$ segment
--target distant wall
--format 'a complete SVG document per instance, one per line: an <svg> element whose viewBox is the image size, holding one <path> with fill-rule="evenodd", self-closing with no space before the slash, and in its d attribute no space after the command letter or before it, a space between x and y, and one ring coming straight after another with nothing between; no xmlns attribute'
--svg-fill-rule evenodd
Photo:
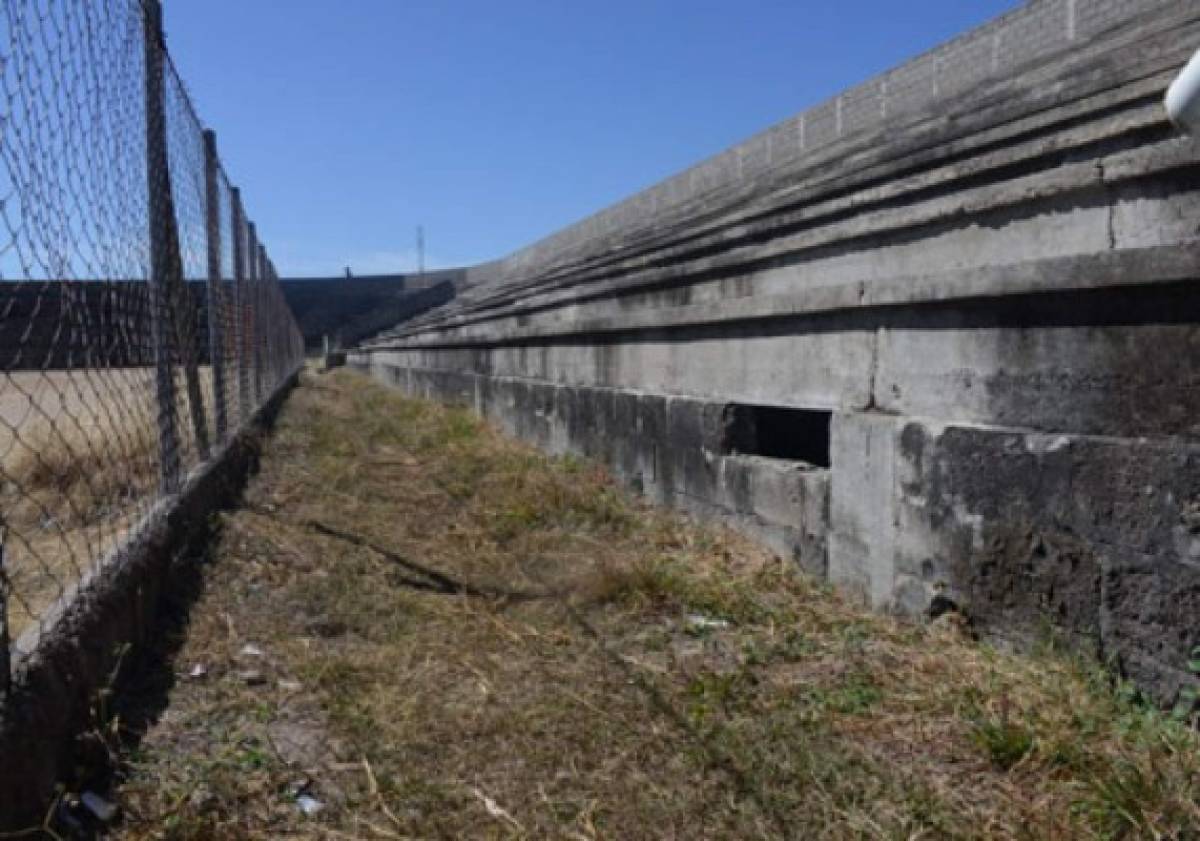
<svg viewBox="0 0 1200 841"><path fill-rule="evenodd" d="M295 315L310 350L320 348L325 336L339 340L347 346L395 324L421 310L409 305L422 301L437 301L429 306L443 303L453 297L453 291L466 283L468 269L448 269L424 273L322 278L291 278L280 281L287 302ZM401 297L439 287L442 291L431 297L418 298L406 305L398 303ZM380 322L375 316L382 312L394 315L394 320ZM363 329L364 319L378 325L373 329Z"/></svg>
<svg viewBox="0 0 1200 841"><path fill-rule="evenodd" d="M455 284L449 281L443 281L434 285L409 291L382 301L339 327L337 335L343 348L352 347L405 323L409 320L452 301L455 296Z"/></svg>
<svg viewBox="0 0 1200 841"><path fill-rule="evenodd" d="M149 286L143 281L23 281L0 283L0 371L13 371L79 369L84 367L111 368L148 366L154 363L153 348L148 338L151 334ZM197 324L207 324L207 286L202 283L188 283L193 298ZM206 331L198 330L195 337L194 358L204 363L208 362L209 346Z"/></svg>

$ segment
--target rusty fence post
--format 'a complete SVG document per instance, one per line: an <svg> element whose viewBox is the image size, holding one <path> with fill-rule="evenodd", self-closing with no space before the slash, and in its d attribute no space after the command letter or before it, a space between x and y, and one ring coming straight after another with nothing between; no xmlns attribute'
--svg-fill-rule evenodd
<svg viewBox="0 0 1200 841"><path fill-rule="evenodd" d="M178 486L180 472L173 359L169 331L171 317L169 280L174 213L170 192L170 177L168 169L161 0L145 0L143 7L145 70L146 154L147 159L148 227L151 263L149 282L151 333L156 374L160 468L160 491L165 494L173 493Z"/></svg>

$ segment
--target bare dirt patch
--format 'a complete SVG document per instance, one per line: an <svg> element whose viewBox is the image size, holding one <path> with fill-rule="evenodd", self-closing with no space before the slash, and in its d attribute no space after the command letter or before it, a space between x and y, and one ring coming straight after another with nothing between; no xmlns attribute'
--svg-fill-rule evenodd
<svg viewBox="0 0 1200 841"><path fill-rule="evenodd" d="M614 487L601 469L574 460L550 460L497 434L465 413L401 398L349 373L306 380L286 408L243 508L225 517L200 599L170 665L166 708L146 730L120 711L100 729L124 740L119 838L309 838L1197 838L1200 749L1195 734L1112 687L1099 669L1050 651L1019 658L973 642L950 620L919 628L861 611L737 537L647 509Z"/></svg>

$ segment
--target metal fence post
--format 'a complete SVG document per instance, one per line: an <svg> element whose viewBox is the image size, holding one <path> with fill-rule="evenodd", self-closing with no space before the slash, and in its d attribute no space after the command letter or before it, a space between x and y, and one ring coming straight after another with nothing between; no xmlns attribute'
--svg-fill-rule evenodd
<svg viewBox="0 0 1200 841"><path fill-rule="evenodd" d="M218 190L218 171L219 165L215 132L207 129L204 134L206 189L206 230L208 249L208 275L207 292L208 298L209 356L214 392L216 438L219 443L227 439L228 421L226 396L224 335L222 292L222 248L220 224L220 196Z"/></svg>
<svg viewBox="0 0 1200 841"><path fill-rule="evenodd" d="M267 392L269 373L267 349L269 320L268 316L267 283L262 258L263 248L260 241L257 266L258 278L257 296L258 318L258 340L257 344L259 379L257 383L258 389L258 398L260 406L265 399Z"/></svg>
<svg viewBox="0 0 1200 841"><path fill-rule="evenodd" d="M269 269L269 263L265 246L260 244L260 251L259 260L263 307L262 320L262 347L264 375L263 388L260 398L265 400L272 390L275 383L275 375L271 340L272 336L272 300Z"/></svg>
<svg viewBox="0 0 1200 841"><path fill-rule="evenodd" d="M10 695L12 674L11 665L11 639L8 618L9 586L5 564L6 532L0 528L0 699L5 699Z"/></svg>
<svg viewBox="0 0 1200 841"><path fill-rule="evenodd" d="M145 68L146 153L149 220L149 239L151 263L149 286L151 330L156 373L160 467L160 489L165 495L174 492L179 483L179 453L176 417L174 370L168 331L170 291L168 287L171 229L174 221L167 156L167 140L162 33L162 10L159 0L146 0L143 5Z"/></svg>
<svg viewBox="0 0 1200 841"><path fill-rule="evenodd" d="M239 424L243 424L250 419L249 375L247 359L246 324L246 233L244 213L239 188L231 188L233 247L233 259L235 283L234 327L237 362L237 377L239 416Z"/></svg>
<svg viewBox="0 0 1200 841"><path fill-rule="evenodd" d="M259 349L261 338L261 312L258 255L259 251L256 225L252 222L248 222L247 257L250 312L247 320L250 334L247 350L250 364L251 384L250 392L256 409L261 399L261 356Z"/></svg>

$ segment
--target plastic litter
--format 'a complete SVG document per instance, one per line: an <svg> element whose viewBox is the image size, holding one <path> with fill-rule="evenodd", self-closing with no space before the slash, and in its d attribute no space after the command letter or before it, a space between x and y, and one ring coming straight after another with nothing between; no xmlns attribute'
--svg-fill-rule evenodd
<svg viewBox="0 0 1200 841"><path fill-rule="evenodd" d="M691 614L686 617L686 623L690 629L699 630L715 630L730 628L730 623L726 620L707 617L699 614Z"/></svg>
<svg viewBox="0 0 1200 841"><path fill-rule="evenodd" d="M298 807L305 816L312 817L320 813L326 806L320 801L308 794L301 794L295 799Z"/></svg>
<svg viewBox="0 0 1200 841"><path fill-rule="evenodd" d="M109 824L115 820L119 812L119 806L92 792L85 792L80 796L80 801L85 808L102 823Z"/></svg>

